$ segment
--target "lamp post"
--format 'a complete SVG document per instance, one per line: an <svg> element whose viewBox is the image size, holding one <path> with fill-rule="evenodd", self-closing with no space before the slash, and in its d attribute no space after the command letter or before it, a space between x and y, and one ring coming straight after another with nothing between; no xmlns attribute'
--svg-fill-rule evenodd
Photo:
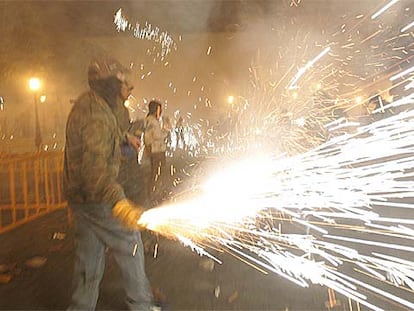
<svg viewBox="0 0 414 311"><path fill-rule="evenodd" d="M34 100L35 120L35 139L34 137L35 146L38 152L41 150L42 139L41 135L39 119L38 110L38 93L37 93L41 86L41 83L39 78L34 77L29 79L29 87L32 92L33 92L34 96Z"/></svg>
<svg viewBox="0 0 414 311"><path fill-rule="evenodd" d="M230 95L229 95L227 99L227 101L231 106L233 104L234 100L234 96Z"/></svg>

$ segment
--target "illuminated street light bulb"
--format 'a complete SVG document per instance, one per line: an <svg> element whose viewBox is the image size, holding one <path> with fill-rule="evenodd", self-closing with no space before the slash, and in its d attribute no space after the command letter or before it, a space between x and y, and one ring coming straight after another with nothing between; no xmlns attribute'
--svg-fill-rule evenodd
<svg viewBox="0 0 414 311"><path fill-rule="evenodd" d="M297 92L293 92L292 97L295 99L299 98L298 97L298 93Z"/></svg>
<svg viewBox="0 0 414 311"><path fill-rule="evenodd" d="M361 104L362 102L362 97L361 96L357 96L355 99L355 101L357 104Z"/></svg>
<svg viewBox="0 0 414 311"><path fill-rule="evenodd" d="M124 105L127 109L130 105L130 104L129 100L125 100Z"/></svg>
<svg viewBox="0 0 414 311"><path fill-rule="evenodd" d="M229 104L233 104L234 100L234 96L231 95L227 97L229 98L227 99Z"/></svg>
<svg viewBox="0 0 414 311"><path fill-rule="evenodd" d="M40 95L40 101L41 103L45 103L46 99L46 95L42 95L41 97Z"/></svg>
<svg viewBox="0 0 414 311"><path fill-rule="evenodd" d="M40 89L41 85L40 79L39 78L33 77L34 78L30 78L29 82L29 86L30 90L34 91L38 91Z"/></svg>

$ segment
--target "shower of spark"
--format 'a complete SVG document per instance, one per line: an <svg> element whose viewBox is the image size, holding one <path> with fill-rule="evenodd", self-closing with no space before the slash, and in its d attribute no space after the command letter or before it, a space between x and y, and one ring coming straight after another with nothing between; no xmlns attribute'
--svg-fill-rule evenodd
<svg viewBox="0 0 414 311"><path fill-rule="evenodd" d="M332 69L330 65L320 63L316 66L317 61L331 50L328 46L321 53L318 47L319 54L299 70L296 74L292 75L294 64L307 56L302 54L295 57L291 56L291 49L297 46L299 38L293 39L277 52L273 51L269 57L260 55L252 64L250 68L251 83L245 104L236 113L239 122L238 141L243 143L237 145L250 146L259 143L266 148L277 149L283 153L294 154L303 152L317 146L326 141L328 134L323 125L330 122L337 117L335 112L336 106L336 98L329 90L335 87L334 79L329 79ZM303 80L299 87L298 82L301 77ZM274 59L273 55L278 55L278 59ZM304 50L311 49L307 46Z"/></svg>
<svg viewBox="0 0 414 311"><path fill-rule="evenodd" d="M161 56L162 58L169 54L172 49L176 49L176 44L173 39L166 31L162 31L157 27L153 27L150 23L146 22L144 26L137 23L134 25L129 22L127 18L122 15L122 10L120 7L114 16L114 23L118 32L132 31L133 35L137 38L143 40L147 40L156 42L161 44Z"/></svg>
<svg viewBox="0 0 414 311"><path fill-rule="evenodd" d="M370 103L377 101L382 106L393 101L393 93L399 93L398 87L404 84L412 73L411 63L413 58L412 49L412 32L401 33L402 24L389 25L379 19L367 19L364 14L349 14L340 26L329 29L325 26L320 32L328 35L320 36L317 31L308 32L300 23L293 31L297 34L292 36L292 30L274 25L272 35L283 45L274 45L259 51L250 68L250 86L247 94L243 94L248 104L236 114L239 131L236 146L258 145L292 155L305 152L322 144L335 134L326 130L326 124L343 117L348 120L346 124L342 123L337 129L343 131L344 127L366 122L373 118ZM392 1L374 16L382 14L397 1ZM300 70L295 70L297 64L310 59ZM398 14L403 8L386 13ZM405 13L404 19L411 19L409 13ZM408 24L401 19L403 25Z"/></svg>
<svg viewBox="0 0 414 311"><path fill-rule="evenodd" d="M411 245L414 238L414 231L410 226L414 225L414 143L412 138L414 134L414 92L394 103L393 106L408 105L408 110L370 124L358 127L352 132L333 138L316 148L305 153L290 157L252 157L220 169L220 173L211 177L209 181L193 189L191 196L177 198L174 203L145 212L140 220L147 228L167 237L178 240L203 255L206 247L220 248L251 263L259 269L275 273L306 288L311 284L324 285L374 310L382 310L381 304L386 300L413 309L414 303L405 297L414 290L414 264L411 260L414 249Z"/></svg>

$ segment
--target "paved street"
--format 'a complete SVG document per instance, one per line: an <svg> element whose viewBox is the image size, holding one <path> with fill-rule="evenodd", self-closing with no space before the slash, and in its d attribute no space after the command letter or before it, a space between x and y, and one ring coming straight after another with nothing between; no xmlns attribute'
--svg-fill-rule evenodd
<svg viewBox="0 0 414 311"><path fill-rule="evenodd" d="M327 299L327 289L317 286L307 289L303 289L275 275L265 275L228 255L218 254L224 264L212 267L196 254L176 242L161 239L157 258L153 258L153 252L149 251L146 256L147 274L155 291L161 292L168 310L326 310L324 303ZM65 209L45 216L0 236L0 266L3 271L1 275L12 277L9 281L3 277L0 286L0 310L30 310L28 309L58 310L66 308L69 302L74 251L73 237L71 228L68 224ZM116 265L108 251L105 275L101 285L101 292L98 304L98 310L116 310L125 309L119 273ZM30 265L27 261L31 259L35 263ZM33 266L38 263L38 267Z"/></svg>

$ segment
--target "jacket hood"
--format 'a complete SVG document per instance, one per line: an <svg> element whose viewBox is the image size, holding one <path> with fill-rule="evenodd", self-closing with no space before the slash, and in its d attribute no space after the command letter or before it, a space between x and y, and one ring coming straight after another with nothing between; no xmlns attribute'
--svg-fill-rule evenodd
<svg viewBox="0 0 414 311"><path fill-rule="evenodd" d="M116 107L118 99L120 95L122 83L117 77L113 76L103 79L89 80L89 85L91 89L104 99L111 108Z"/></svg>

